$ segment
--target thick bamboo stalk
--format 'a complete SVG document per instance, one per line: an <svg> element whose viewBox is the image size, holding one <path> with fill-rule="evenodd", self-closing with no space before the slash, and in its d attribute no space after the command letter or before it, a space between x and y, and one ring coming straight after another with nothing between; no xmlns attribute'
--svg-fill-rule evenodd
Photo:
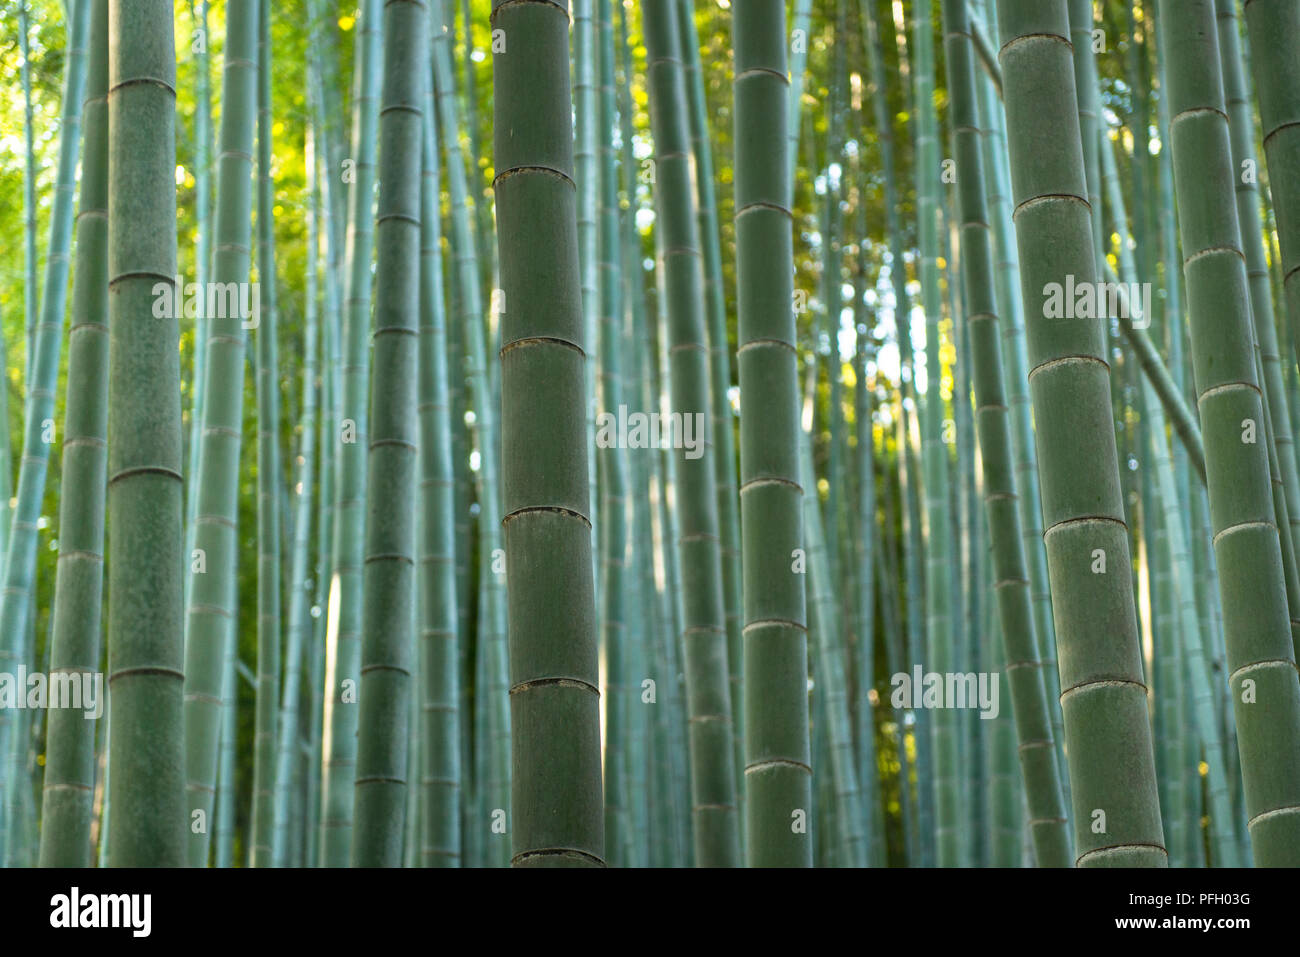
<svg viewBox="0 0 1300 957"><path fill-rule="evenodd" d="M1002 66L1016 224L1030 363L1029 383L1035 418L1047 554L1059 657L1066 752L1069 758L1077 865L1162 866L1166 863L1143 676L1111 408L1105 334L1100 320L1050 321L1043 313L1043 288L1049 283L1094 282L1097 275L1081 143L1066 0L999 0Z"/></svg>
<svg viewBox="0 0 1300 957"><path fill-rule="evenodd" d="M183 588L182 584L183 498L178 323L175 315L160 320L155 311L160 289L174 295L176 256L173 5L165 0L109 0L108 79L109 364L108 563L110 604L108 630L112 779L109 864L116 867L181 866L186 862L186 828L194 819L185 799L185 751L182 731L183 659Z"/></svg>
<svg viewBox="0 0 1300 957"><path fill-rule="evenodd" d="M1220 731L1213 696L1214 679L1205 656L1202 629L1205 624L1197 616L1192 560L1180 514L1182 497L1177 493L1175 473L1165 438L1166 429L1163 412L1149 383L1144 381L1144 401L1152 435L1152 456L1158 483L1159 515L1151 518L1162 523L1169 553L1174 623L1165 632L1181 645L1190 682L1189 697L1196 727L1205 752L1210 808L1210 838L1219 866L1239 866L1232 833L1232 812ZM1137 283L1134 255L1128 244L1125 209L1111 142L1107 138L1101 142L1102 181L1119 237L1119 258L1125 283ZM1164 692L1157 688L1157 702Z"/></svg>
<svg viewBox="0 0 1300 957"><path fill-rule="evenodd" d="M492 25L507 38L507 47L494 54L495 187L502 290L506 298L502 330L502 424L504 519L509 610L511 745L513 758L511 839L514 866L602 866L604 858L598 679L584 389L585 352L581 310L572 137L567 4L534 0L493 0Z"/></svg>
<svg viewBox="0 0 1300 957"><path fill-rule="evenodd" d="M799 474L798 380L793 297L790 158L780 147L790 128L790 90L787 78L784 3L779 0L753 0L733 10L733 45L735 52L736 215L738 314L738 362L742 401L740 490L745 626L746 857L750 866L811 866L813 846L808 832L812 780L808 724L805 592L799 557L804 545Z"/></svg>
<svg viewBox="0 0 1300 957"><path fill-rule="evenodd" d="M366 534L355 805L351 858L353 866L400 866L408 779L408 744L412 674L415 658L413 623L415 544L416 422L419 303L420 175L425 73L429 70L425 0L385 0L382 98L380 107L379 190L376 224L377 256L370 428L366 504Z"/></svg>
<svg viewBox="0 0 1300 957"><path fill-rule="evenodd" d="M1160 0L1162 44L1167 53L1174 177L1190 314L1189 325L1199 409L1207 438L1208 490L1223 609L1229 671L1245 789L1245 801L1257 865L1292 866L1300 860L1300 694L1289 626L1278 529L1274 523L1265 430L1265 412L1256 374L1247 277L1233 192L1234 173L1212 0L1189 0L1176 6Z"/></svg>

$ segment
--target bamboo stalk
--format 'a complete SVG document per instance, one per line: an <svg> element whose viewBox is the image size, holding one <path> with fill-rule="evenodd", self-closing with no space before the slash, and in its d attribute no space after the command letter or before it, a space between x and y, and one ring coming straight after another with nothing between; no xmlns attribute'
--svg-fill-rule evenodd
<svg viewBox="0 0 1300 957"><path fill-rule="evenodd" d="M108 550L109 595L108 638L112 779L109 866L182 866L186 858L186 825L195 821L185 799L185 753L183 733L183 587L182 583L183 499L178 320L174 314L161 322L154 314L160 287L174 295L176 257L173 6L163 0L109 0L108 29L109 417L108 522L113 531Z"/></svg>
<svg viewBox="0 0 1300 957"><path fill-rule="evenodd" d="M509 616L512 752L512 845L514 866L602 866L604 855L597 659L583 376L585 364L577 248L576 202L570 116L567 2L493 0L492 25L507 37L508 49L494 53L495 157L499 263L506 304L502 327L503 493Z"/></svg>
<svg viewBox="0 0 1300 957"><path fill-rule="evenodd" d="M999 0L1002 65L1015 215L1030 362L1029 385L1035 416L1047 555L1059 655L1066 752L1069 760L1077 865L1162 866L1166 863L1129 564L1129 549L1113 428L1104 331L1099 321L1049 322L1040 306L1043 287L1071 276L1092 283L1096 271L1065 1Z"/></svg>

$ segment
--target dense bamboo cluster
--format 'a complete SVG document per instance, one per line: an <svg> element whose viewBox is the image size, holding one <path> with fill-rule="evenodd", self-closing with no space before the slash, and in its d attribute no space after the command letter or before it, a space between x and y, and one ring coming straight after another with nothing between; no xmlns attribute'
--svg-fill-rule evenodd
<svg viewBox="0 0 1300 957"><path fill-rule="evenodd" d="M1 65L0 140L19 149L0 187L0 361L0 859L6 866L761 867L1216 867L1300 865L1300 274L1300 5L1283 0L734 0L728 5L675 0L225 0L22 0L0 35L21 61Z"/></svg>

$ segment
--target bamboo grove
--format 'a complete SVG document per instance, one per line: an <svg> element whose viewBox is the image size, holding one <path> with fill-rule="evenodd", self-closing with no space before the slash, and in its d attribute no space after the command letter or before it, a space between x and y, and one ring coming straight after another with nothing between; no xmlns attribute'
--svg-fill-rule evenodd
<svg viewBox="0 0 1300 957"><path fill-rule="evenodd" d="M828 867L1300 866L1300 153L1300 4L1293 0L846 0L0 0L0 360L0 861L21 866Z"/></svg>

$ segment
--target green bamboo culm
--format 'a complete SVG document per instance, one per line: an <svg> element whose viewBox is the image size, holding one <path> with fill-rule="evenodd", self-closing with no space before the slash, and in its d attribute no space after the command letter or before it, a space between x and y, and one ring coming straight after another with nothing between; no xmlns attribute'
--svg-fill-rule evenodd
<svg viewBox="0 0 1300 957"><path fill-rule="evenodd" d="M726 305L712 148L698 34L695 26L695 0L678 0L677 10L680 24L686 75L692 147L696 159L698 215L703 262L711 377L711 413L725 612L734 744L738 773L743 775L743 707L739 527L735 439L730 398L731 372L730 348L727 336ZM739 790L742 818L744 792Z"/></svg>
<svg viewBox="0 0 1300 957"><path fill-rule="evenodd" d="M316 463L317 435L319 334L315 296L318 243L314 170L315 156L313 133L309 126L305 148L308 190L312 201L308 223L307 295L304 311L304 327L301 420L293 499L292 538L288 576L289 588L282 689L276 728L273 798L272 864L281 868L295 862L290 860L290 847L297 839L291 811L293 780L299 760L299 729L303 695L301 662L305 650L310 648L314 625L308 607L310 582L308 569Z"/></svg>
<svg viewBox="0 0 1300 957"><path fill-rule="evenodd" d="M32 91L30 47L30 14L27 0L19 0L18 12L19 51L22 58L20 77L23 92L24 114L24 146L26 150L23 177L24 269L24 289L25 373L30 381L34 368L33 335L39 318L37 232L37 154L34 143L35 131ZM7 546L8 526L6 521L4 532Z"/></svg>
<svg viewBox="0 0 1300 957"><path fill-rule="evenodd" d="M787 194L784 205L793 206L799 138L801 130L799 121L810 42L813 0L794 0L792 29L789 39L789 71L790 83L788 88L789 108L785 138L787 154ZM784 34L784 17L782 28Z"/></svg>
<svg viewBox="0 0 1300 957"><path fill-rule="evenodd" d="M413 627L415 532L414 522L417 455L417 358L418 354L420 207L425 72L429 69L425 0L384 0L384 70L379 131L379 194L376 222L377 254L370 434L366 494L366 537L355 805L352 844L352 866L401 866L406 806L411 684L415 658Z"/></svg>
<svg viewBox="0 0 1300 957"><path fill-rule="evenodd" d="M690 139L676 0L649 0L643 6L648 83L655 156L657 202L670 360L671 411L701 423L702 443L689 457L684 449L672 451L676 467L677 545L682 574L683 621L690 743L693 827L697 866L737 866L741 863L732 736L731 711L715 474L709 424L711 376L703 305L703 280L694 188L696 170Z"/></svg>
<svg viewBox="0 0 1300 957"><path fill-rule="evenodd" d="M280 415L277 345L277 311L274 230L274 184L270 167L272 155L270 1L260 3L258 14L257 201L257 258L260 310L257 325L252 327L256 340L255 364L257 413L257 673L254 731L254 774L252 802L251 866L269 866L273 863L276 732L282 667L281 656L281 459L279 451Z"/></svg>
<svg viewBox="0 0 1300 957"><path fill-rule="evenodd" d="M1235 841L1231 840L1232 817L1227 774L1214 699L1215 678L1205 654L1202 630L1206 625L1196 614L1191 556L1179 511L1180 503L1173 464L1165 437L1165 418L1151 384L1144 380L1141 385L1152 437L1154 468L1158 482L1159 516L1151 515L1152 522L1162 521L1171 573L1176 625L1169 635L1182 648L1194 721L1206 765L1206 800L1209 817L1209 843L1218 866L1238 866ZM1121 279L1132 288L1138 280L1134 254L1126 240L1126 215L1114 155L1114 146L1107 136L1102 138L1100 155L1103 188L1120 236L1119 253ZM1156 700L1160 703L1162 692L1157 688Z"/></svg>
<svg viewBox="0 0 1300 957"><path fill-rule="evenodd" d="M950 459L945 434L945 408L941 389L942 371L941 331L943 306L940 293L939 242L940 209L938 191L940 171L937 116L934 101L934 74L931 0L917 0L912 7L914 44L918 234L922 299L926 320L926 361L927 389L922 411L922 489L926 510L925 571L926 657L928 670L940 673L955 671L956 630L952 606L953 531L950 498ZM936 865L943 867L960 866L962 792L959 785L958 724L955 713L946 709L937 711L928 726L933 752L932 774L926 784L934 792Z"/></svg>
<svg viewBox="0 0 1300 957"><path fill-rule="evenodd" d="M870 58L872 107L883 169L886 233L889 246L895 334L900 357L900 417L904 505L901 521L907 532L903 566L907 592L906 641L907 658L919 663L925 626L921 616L922 554L920 484L921 475L911 422L916 403L914 352L911 337L911 301L907 286L905 247L896 177L894 123L888 100L883 40L869 0L864 0L861 6L866 22L864 41ZM917 794L917 827L921 836L921 864L933 864L933 796L930 787L919 787ZM923 711L915 711L917 782L925 779L931 756L927 730L930 717Z"/></svg>
<svg viewBox="0 0 1300 957"><path fill-rule="evenodd" d="M335 216L334 186L323 172L329 153L328 142L323 150L317 147L327 127L322 114L324 96L311 96L312 125L307 144L311 147L312 166L307 179L312 196L308 246L315 256L308 274L308 302L315 302L318 283L323 279L324 295L319 310L320 368L317 445L320 467L317 499L313 610L307 624L311 645L307 680L310 695L305 706L308 710L307 783L304 796L306 815L303 825L306 867L319 865L322 768L323 714L328 615L323 613L328 605L331 570L336 448L329 438L337 417L341 283L339 272L339 225ZM309 62L309 76L315 83L320 74L318 58ZM319 37L320 17L313 15L313 34Z"/></svg>
<svg viewBox="0 0 1300 957"><path fill-rule="evenodd" d="M1266 448L1265 410L1256 371L1247 275L1234 196L1235 175L1221 74L1213 0L1159 1L1161 40L1167 56L1174 179L1187 290L1194 376L1206 443L1208 488L1223 611L1229 676L1243 776L1245 807L1257 866L1297 866L1300 855L1300 699Z"/></svg>
<svg viewBox="0 0 1300 957"><path fill-rule="evenodd" d="M797 558L804 545L801 508L804 493L799 478L799 392L793 296L793 224L789 206L790 162L785 150L790 110L783 0L750 0L732 10L735 59L735 213L738 304L738 366L741 391L741 453L740 484L744 626L746 861L751 866L812 866L813 847L809 831L812 778L808 718L805 584Z"/></svg>
<svg viewBox="0 0 1300 957"><path fill-rule="evenodd" d="M88 51L89 61L82 115L83 150L67 378L66 417L60 497L59 546L50 655L50 673L70 674L74 681L93 681L100 664L108 385L107 186L108 0L92 0ZM95 723L73 708L51 708L48 714L40 851L40 866L87 867L92 863L90 835L95 774Z"/></svg>
<svg viewBox="0 0 1300 957"><path fill-rule="evenodd" d="M186 836L191 817L185 798L185 752L183 735L182 452L178 321L175 312L159 318L158 297L181 295L176 287L175 74L172 3L167 0L109 0L108 153L109 422L108 521L112 531L108 551L108 646L111 784L110 867L183 866L187 859Z"/></svg>
<svg viewBox="0 0 1300 957"><path fill-rule="evenodd" d="M336 470L332 570L327 631L326 688L322 769L321 862L326 867L345 866L349 859L354 806L362 604L368 391L371 278L372 213L375 173L374 158L377 139L381 26L379 0L362 0L357 30L357 92L354 98L354 177L351 187L345 247L341 385L334 434Z"/></svg>
<svg viewBox="0 0 1300 957"><path fill-rule="evenodd" d="M816 686L814 693L820 697L819 713L825 716L825 732L828 744L830 771L826 779L834 797L835 813L833 821L827 821L829 837L835 844L836 863L857 868L867 866L867 837L864 827L865 809L856 768L844 664L845 659L838 603L832 588L832 575L818 497L811 492L803 498L807 593L809 628L815 638L818 656L814 660ZM801 473L803 487L815 489L816 481L812 453L812 434L805 432L801 436Z"/></svg>
<svg viewBox="0 0 1300 957"><path fill-rule="evenodd" d="M1111 405L1105 331L1098 320L1048 320L1043 293L1049 283L1066 284L1068 275L1091 284L1097 274L1081 142L1066 0L999 0L1000 46L1016 232L1020 262L1047 555L1055 625L1078 866L1166 866L1144 680Z"/></svg>
<svg viewBox="0 0 1300 957"><path fill-rule="evenodd" d="M629 78L631 54L627 40L627 12L621 3L610 4L617 25L617 42L612 31L609 40L614 49L620 79L615 88L621 152L619 169L621 190L629 205L620 211L621 260L626 310L623 320L624 395L652 407L645 398L650 376L646 373L645 326L646 301L641 237L635 223L638 206L635 184L638 169L633 149L633 109ZM629 790L637 816L639 864L661 865L672 860L677 848L677 826L682 818L670 816L672 763L682 755L663 752L669 715L663 707L649 714L635 702L632 715L640 719L629 743L635 754L629 754ZM641 614L625 616L632 629L625 640L635 655L627 664L643 675L656 654L664 629L661 619L662 602L654 579L654 534L650 488L659 457L641 455L627 457L633 514L632 541L646 543L629 554L638 570L633 583ZM652 774L651 761L666 772Z"/></svg>
<svg viewBox="0 0 1300 957"><path fill-rule="evenodd" d="M1059 699L1059 676L1044 544L1036 457L1027 384L1027 354L1024 331L1023 306L1019 293L1019 264L1012 219L1005 128L1005 114L998 99L999 86L990 80L981 86L981 126L985 134L984 163L987 201L992 217L995 244L997 296L1001 324L1005 324L1003 351L1006 388L1014 427L1011 433L1024 551L1027 560L1039 657L1057 756L1057 766L1066 809L1070 804ZM996 14L995 0L986 0L985 9L991 16Z"/></svg>
<svg viewBox="0 0 1300 957"><path fill-rule="evenodd" d="M1029 581L1022 544L1018 496L1011 445L1011 424L1004 383L994 272L993 246L986 198L977 104L973 46L966 0L943 0L946 63L956 147L957 191L961 215L962 277L968 303L966 318L972 356L976 422L983 473L983 490L995 575L994 587L1007 677L1010 688L1035 857L1040 866L1064 867L1072 863L1050 718L1037 655Z"/></svg>
<svg viewBox="0 0 1300 957"><path fill-rule="evenodd" d="M193 485L197 499L192 552L184 558L190 579L185 645L185 696L186 798L189 811L199 817L188 833L190 866L207 867L217 770L223 701L236 692L223 664L227 656L236 653L238 475L243 419L244 329L255 301L249 289L252 163L257 87L258 0L229 0L218 161L212 288L235 291L206 320L208 338L198 474Z"/></svg>
<svg viewBox="0 0 1300 957"><path fill-rule="evenodd" d="M598 217L599 173L597 154L599 112L597 90L595 0L572 0L573 80L575 131L575 178L578 191L578 231L580 282L582 292L584 341L588 343L586 362L588 461L591 495L598 496L597 468L599 456L596 444L597 399L599 386L597 335L599 319ZM601 508L596 508L593 515L593 541L600 543ZM598 605L603 581L603 569L598 563L594 568Z"/></svg>
<svg viewBox="0 0 1300 957"><path fill-rule="evenodd" d="M634 668L636 649L631 642L627 504L627 452L617 442L599 443L601 474L598 532L601 554L600 622L606 663L605 726L605 824L607 857L610 867L631 866L635 859L629 768L637 752L633 739L641 733L633 709L643 707L630 689L639 687L640 675ZM596 0L599 122L599 197L597 214L599 313L599 398L603 412L616 414L625 403L622 370L622 235L619 217L619 183L613 132L616 121L611 0Z"/></svg>
<svg viewBox="0 0 1300 957"><path fill-rule="evenodd" d="M568 3L548 0L494 0L490 22L506 43L494 49L494 155L500 279L505 301L501 341L503 494L509 634L512 773L510 829L514 866L604 866L604 848L597 650L585 417L585 354L579 274L569 71Z"/></svg>
<svg viewBox="0 0 1300 957"><path fill-rule="evenodd" d="M1244 10L1251 55L1251 65L1258 97L1262 139L1269 175L1269 185L1275 217L1287 311L1296 352L1300 357L1300 62L1295 55L1300 43L1300 7L1290 0L1244 0Z"/></svg>
<svg viewBox="0 0 1300 957"><path fill-rule="evenodd" d="M30 639L38 541L37 524L47 479L50 450L54 442L55 401L61 350L72 232L86 65L86 43L90 11L89 0L74 0L68 6L68 50L65 64L59 132L59 158L50 218L48 249L38 325L29 330L28 392L23 425L23 454L19 471L15 509L11 512L0 602L0 670L15 674L19 665L29 665L35 650ZM8 840L14 826L16 806L27 783L24 769L27 751L22 712L0 707L0 862L9 865L18 842ZM36 294L34 284L26 293L29 303Z"/></svg>
<svg viewBox="0 0 1300 957"><path fill-rule="evenodd" d="M510 782L510 732L506 622L506 598L498 561L502 540L499 475L498 404L491 385L488 344L479 281L480 272L467 201L466 166L461 149L451 41L444 32L434 30L434 75L450 194L451 246L455 256L454 287L460 308L454 325L464 346L464 376L468 379L478 435L479 467L475 474L478 514L478 568L481 596L476 638L478 663L484 674L483 693L475 698L483 729L474 746L485 770L475 785L477 807L471 812L473 823L467 837L470 847L483 846L487 862L494 866L506 866L510 856L509 838L493 818L509 806Z"/></svg>
<svg viewBox="0 0 1300 957"><path fill-rule="evenodd" d="M189 1L190 19L203 38L202 46L193 52L197 76L194 119L195 177L195 193L194 200L197 240L195 251L195 277L200 289L206 289L210 271L212 238L211 171L212 132L209 53L208 46L208 0ZM202 422L204 371L207 344L206 307L200 309L193 328L194 360L191 375L191 399L187 429L186 508L186 553L193 551L197 498L195 483L199 473L200 437ZM185 600L188 607L192 577L185 576Z"/></svg>
<svg viewBox="0 0 1300 957"><path fill-rule="evenodd" d="M1300 549L1300 483L1292 424L1282 372L1268 263L1264 242L1256 165L1254 115L1241 60L1241 45L1235 0L1218 0L1216 7L1225 97L1228 110L1234 169L1238 172L1235 187L1240 229L1247 266L1252 312L1263 367L1262 386L1274 426L1273 439L1284 485L1293 546ZM1297 104L1291 119L1300 121L1300 74L1296 74ZM1300 44L1300 15L1293 18L1293 39ZM1295 143L1296 161L1300 163L1300 137L1287 133ZM1285 182L1278 187L1284 191L1294 188ZM1295 241L1300 243L1300 232L1296 232Z"/></svg>
<svg viewBox="0 0 1300 957"><path fill-rule="evenodd" d="M451 431L439 206L440 174L432 73L427 73L424 115L421 226L419 384L420 435L419 448L421 502L417 582L423 669L420 786L422 790L419 864L425 867L457 867L462 861L461 830L460 693L455 569L454 486L450 439ZM441 28L431 16L428 20L430 35Z"/></svg>

